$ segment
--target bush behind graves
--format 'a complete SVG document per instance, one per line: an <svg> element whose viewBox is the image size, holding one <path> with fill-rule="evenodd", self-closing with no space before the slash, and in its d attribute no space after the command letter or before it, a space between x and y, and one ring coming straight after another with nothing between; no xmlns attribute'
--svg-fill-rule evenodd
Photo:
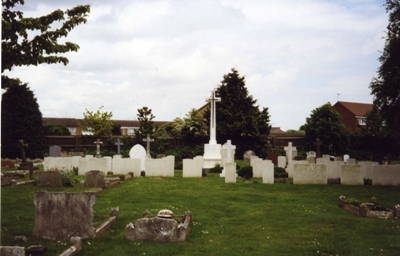
<svg viewBox="0 0 400 256"><path fill-rule="evenodd" d="M247 166L240 167L240 169L238 171L238 176L242 177L246 179L251 179L253 176L253 170L252 166L247 165Z"/></svg>
<svg viewBox="0 0 400 256"><path fill-rule="evenodd" d="M223 167L222 167L218 164L214 164L216 165L212 168L208 170L208 173L222 173L222 171Z"/></svg>
<svg viewBox="0 0 400 256"><path fill-rule="evenodd" d="M274 169L274 178L288 178L288 173L284 170L286 169L281 167L275 166Z"/></svg>

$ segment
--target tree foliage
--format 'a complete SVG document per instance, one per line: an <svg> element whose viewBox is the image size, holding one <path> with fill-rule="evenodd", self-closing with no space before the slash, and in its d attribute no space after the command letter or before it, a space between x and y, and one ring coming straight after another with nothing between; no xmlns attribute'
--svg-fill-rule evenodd
<svg viewBox="0 0 400 256"><path fill-rule="evenodd" d="M44 135L69 135L71 134L69 130L65 125L52 123L53 122L50 122L43 125L43 131Z"/></svg>
<svg viewBox="0 0 400 256"><path fill-rule="evenodd" d="M6 90L2 96L1 127L1 151L2 157L14 158L21 157L20 150L17 146L19 140L23 140L29 146L25 150L27 157L34 158L43 157L44 144L43 143L43 138L42 115L39 109L39 106L33 93L25 83L21 85L13 85Z"/></svg>
<svg viewBox="0 0 400 256"><path fill-rule="evenodd" d="M306 150L310 150L315 151L314 143L318 137L322 143L323 143L320 148L322 154L340 155L345 153L347 144L347 138L348 132L346 128L342 122L340 114L334 109L329 102L320 107L313 110L310 116L306 120L306 122L302 128L305 132L306 136L306 141L305 146Z"/></svg>
<svg viewBox="0 0 400 256"><path fill-rule="evenodd" d="M86 19L87 15L90 11L90 5L79 5L66 11L56 10L49 14L41 17L34 18L28 17L24 17L23 12L14 9L18 3L24 5L24 0L2 0L2 6L3 8L2 15L2 89L7 88L14 84L18 86L21 82L16 78L11 78L3 74L4 70L11 70L15 66L26 66L30 65L62 63L65 65L69 62L67 58L58 54L72 51L76 51L80 48L77 44L69 42L61 43L57 42L61 38L66 37L73 28L82 23L86 23ZM63 22L57 29L53 23Z"/></svg>
<svg viewBox="0 0 400 256"><path fill-rule="evenodd" d="M142 138L146 137L148 133L151 137L155 131L155 128L153 120L156 117L152 114L152 110L145 106L143 108L139 109L138 110L137 118L140 123L140 127L139 128L135 133L140 142L141 140L142 142Z"/></svg>
<svg viewBox="0 0 400 256"><path fill-rule="evenodd" d="M217 125L216 127L217 141L224 144L227 140L231 140L233 144L237 145L237 151L239 154L246 150L250 149L260 154L265 143L266 137L269 134L271 127L269 123L270 119L267 107L260 110L256 100L249 94L245 84L245 77L240 75L236 69L231 69L230 73L226 74L216 90L216 94L221 98L221 102L216 104L216 115ZM209 109L204 115L207 121L206 124L209 125L210 115Z"/></svg>
<svg viewBox="0 0 400 256"><path fill-rule="evenodd" d="M111 121L112 116L112 112L103 112L100 110L104 107L102 105L96 112L87 110L87 108L85 113L83 113L84 117L84 124L81 126L83 130L90 130L92 131L94 136L98 137L102 137L109 136L112 134L112 130L114 129L114 124L112 120Z"/></svg>
<svg viewBox="0 0 400 256"><path fill-rule="evenodd" d="M378 71L378 77L374 78L370 85L372 95L374 95L374 105L379 108L382 116L385 120L387 126L400 135L400 57L400 0L387 0L385 5L386 7L386 12L389 13L389 23L387 27L387 32L385 44L382 55L379 59L381 65Z"/></svg>

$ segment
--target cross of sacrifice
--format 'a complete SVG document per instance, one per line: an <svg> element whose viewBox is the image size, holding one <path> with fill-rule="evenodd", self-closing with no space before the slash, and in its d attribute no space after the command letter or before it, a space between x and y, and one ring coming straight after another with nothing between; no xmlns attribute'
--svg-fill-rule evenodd
<svg viewBox="0 0 400 256"><path fill-rule="evenodd" d="M143 139L144 142L147 142L146 149L147 153L146 151L146 155L149 159L151 157L150 152L150 143L154 141L155 140L150 138L150 134L147 134L147 138Z"/></svg>
<svg viewBox="0 0 400 256"><path fill-rule="evenodd" d="M208 99L206 99L206 102L210 102L210 139L209 144L216 144L216 102L220 102L221 100L221 98L220 97L216 97L215 92L215 90L212 90L211 97Z"/></svg>
<svg viewBox="0 0 400 256"><path fill-rule="evenodd" d="M313 144L315 145L316 149L316 157L321 157L320 147L323 143L321 142L319 138L316 138L316 140Z"/></svg>
<svg viewBox="0 0 400 256"><path fill-rule="evenodd" d="M117 141L118 142L114 143L117 147L117 154L120 155L120 146L124 144L119 140L121 139L117 139Z"/></svg>
<svg viewBox="0 0 400 256"><path fill-rule="evenodd" d="M24 141L23 140L19 140L19 144L18 147L20 148L21 152L21 154L22 162L25 163L27 159L26 158L25 148L29 147L28 146L28 144L24 144Z"/></svg>
<svg viewBox="0 0 400 256"><path fill-rule="evenodd" d="M100 145L103 143L98 137L97 141L94 142L95 145L96 143L97 150L96 154L96 158L100 158L101 157L100 152Z"/></svg>

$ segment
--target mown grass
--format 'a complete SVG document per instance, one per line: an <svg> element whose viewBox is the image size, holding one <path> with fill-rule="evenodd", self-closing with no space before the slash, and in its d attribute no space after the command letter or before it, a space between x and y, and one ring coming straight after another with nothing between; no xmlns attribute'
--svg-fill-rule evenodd
<svg viewBox="0 0 400 256"><path fill-rule="evenodd" d="M337 206L339 196L344 195L368 203L371 197L376 197L382 205L391 208L400 203L400 189L396 187L325 185L262 184L260 179L251 179L259 183L246 183L226 184L219 174L211 174L203 178L182 178L182 171L176 171L175 177L168 178L146 177L139 177L123 182L117 187L105 190L98 195L95 207L95 221L97 226L108 218L112 207L120 207L119 221L106 234L94 239L84 241L82 250L79 255L257 255L398 255L400 248L400 220L371 219L356 217ZM47 255L58 255L69 246L68 241L41 241L33 238L34 216L33 194L39 187L29 186L3 187L1 191L1 245L11 245L15 236L24 235L28 237L28 245L43 244L48 247ZM142 216L142 212L147 209L154 213L163 208L169 209L180 215L189 209L193 214L193 227L185 243L155 243L143 241L135 242L125 240L125 226ZM45 189L49 191L67 190L71 191L82 190L80 187L61 189Z"/></svg>

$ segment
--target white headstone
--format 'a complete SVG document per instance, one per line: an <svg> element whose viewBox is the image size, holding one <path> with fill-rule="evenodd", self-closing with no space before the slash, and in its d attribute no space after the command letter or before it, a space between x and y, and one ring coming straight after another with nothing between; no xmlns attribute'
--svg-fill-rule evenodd
<svg viewBox="0 0 400 256"><path fill-rule="evenodd" d="M346 164L347 161L350 157L348 154L346 154L343 156L343 160Z"/></svg>
<svg viewBox="0 0 400 256"><path fill-rule="evenodd" d="M141 161L141 170L145 170L145 163L146 155L146 151L142 145L138 144L135 144L131 149L129 153L130 158L133 159L140 159Z"/></svg>
<svg viewBox="0 0 400 256"><path fill-rule="evenodd" d="M289 165L292 161L294 157L297 153L296 147L294 147L292 146L292 142L289 142L287 147L284 147L285 152L286 151L287 162Z"/></svg>

